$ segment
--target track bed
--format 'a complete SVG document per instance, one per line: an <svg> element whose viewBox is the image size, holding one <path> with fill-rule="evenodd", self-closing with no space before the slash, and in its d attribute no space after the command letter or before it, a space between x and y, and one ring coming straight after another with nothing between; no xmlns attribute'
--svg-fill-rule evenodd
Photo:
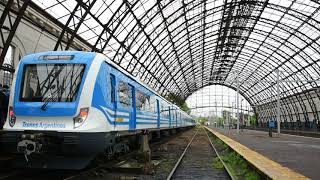
<svg viewBox="0 0 320 180"><path fill-rule="evenodd" d="M213 158L217 157L217 155L212 147L204 129L199 128L193 139L190 144L187 148L183 158L173 173L173 176L169 179L231 179L225 169L218 169L213 166Z"/></svg>

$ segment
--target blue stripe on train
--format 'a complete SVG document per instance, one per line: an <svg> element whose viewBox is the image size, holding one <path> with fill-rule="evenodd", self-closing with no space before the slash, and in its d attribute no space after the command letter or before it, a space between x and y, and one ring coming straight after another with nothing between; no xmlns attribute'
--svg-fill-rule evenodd
<svg viewBox="0 0 320 180"><path fill-rule="evenodd" d="M135 122L138 124L157 124L157 122Z"/></svg>

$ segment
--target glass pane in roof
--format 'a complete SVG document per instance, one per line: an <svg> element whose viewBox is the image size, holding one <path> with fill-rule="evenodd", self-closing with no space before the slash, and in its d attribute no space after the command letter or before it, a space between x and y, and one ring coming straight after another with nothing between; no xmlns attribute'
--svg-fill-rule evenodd
<svg viewBox="0 0 320 180"><path fill-rule="evenodd" d="M292 3L292 1L288 0L272 0L271 2L280 6L288 8Z"/></svg>
<svg viewBox="0 0 320 180"><path fill-rule="evenodd" d="M174 92L190 94L195 90L189 90L185 84L178 84L186 79L193 79L197 81L197 88L201 87L203 80L218 78L223 79L227 77L229 71L234 72L239 69L244 79L251 80L270 79L274 78L274 69L281 65L280 69L288 70L287 75L292 75L292 71L297 72L320 58L319 51L319 41L320 17L319 12L314 13L313 19L307 20L312 13L319 7L319 3L308 0L307 1L299 0L294 1L284 0L270 0L265 8L257 5L252 12L246 11L251 17L246 19L240 15L239 22L233 19L226 23L229 12L225 8L223 0L195 1L188 0L180 1L174 0L158 1L154 0L128 1L130 7L119 7L125 2L116 0L110 1L96 1L90 12L94 16L88 15L78 31L76 40L86 41L94 45L103 31L102 39L98 43L97 48L111 56L125 68L134 73L132 74L141 77L157 89L170 89ZM55 0L35 0L35 2L49 13L65 24L76 5L76 1L68 0L59 2ZM275 97L272 93L276 91L266 83L261 83L251 87L252 84L242 86L247 88L248 92L253 94L251 98L257 101L260 97L266 102ZM73 30L79 22L84 9L79 7L73 20L68 26ZM140 75L144 70L142 66L152 70L153 75ZM316 73L311 65L303 73L307 75ZM159 78L162 82L171 87L162 87L155 78ZM287 85L283 88L291 93L296 92ZM260 20L255 24L255 19L261 12ZM177 73L176 78L169 75ZM235 14L241 11L231 11ZM224 22L220 23L223 16ZM228 0L228 4L234 1ZM288 60L285 64L279 64ZM258 69L259 73L253 71ZM104 28L108 28L106 33Z"/></svg>
<svg viewBox="0 0 320 180"><path fill-rule="evenodd" d="M282 12L272 9L268 7L266 7L261 16L261 18L267 19L271 19L273 21L279 21L281 17L283 14Z"/></svg>

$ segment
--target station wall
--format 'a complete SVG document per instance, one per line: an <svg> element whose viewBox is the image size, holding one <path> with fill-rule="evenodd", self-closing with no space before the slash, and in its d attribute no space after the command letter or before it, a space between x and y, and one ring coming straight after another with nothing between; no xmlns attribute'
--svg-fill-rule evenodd
<svg viewBox="0 0 320 180"><path fill-rule="evenodd" d="M319 111L320 107L319 92L316 90L311 90L283 98L281 98L280 104L281 114L280 118L282 123L283 128L284 127L296 129L294 128L303 128L308 129L319 128L320 124L319 117L320 117L320 113ZM270 119L277 119L277 101L272 101L272 102L258 106L256 109L258 120L259 126L265 126Z"/></svg>

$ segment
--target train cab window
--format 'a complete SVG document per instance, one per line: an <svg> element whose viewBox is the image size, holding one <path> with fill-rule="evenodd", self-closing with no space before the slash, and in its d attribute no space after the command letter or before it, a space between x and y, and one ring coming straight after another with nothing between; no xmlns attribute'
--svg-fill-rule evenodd
<svg viewBox="0 0 320 180"><path fill-rule="evenodd" d="M150 107L150 97L146 95L140 91L138 90L136 93L136 108L139 110L145 111L149 111Z"/></svg>
<svg viewBox="0 0 320 180"><path fill-rule="evenodd" d="M131 107L132 105L132 89L129 84L126 83L122 81L120 81L119 84L118 95L119 93L119 101L122 106L127 107Z"/></svg>
<svg viewBox="0 0 320 180"><path fill-rule="evenodd" d="M46 101L59 102L71 102L75 101L82 81L82 77L85 69L85 65L81 64L30 64L24 66L23 77L20 95L20 101L27 102L42 102Z"/></svg>
<svg viewBox="0 0 320 180"><path fill-rule="evenodd" d="M110 93L110 97L111 103L114 103L115 101L115 76L112 74L110 74L110 80L109 85Z"/></svg>

